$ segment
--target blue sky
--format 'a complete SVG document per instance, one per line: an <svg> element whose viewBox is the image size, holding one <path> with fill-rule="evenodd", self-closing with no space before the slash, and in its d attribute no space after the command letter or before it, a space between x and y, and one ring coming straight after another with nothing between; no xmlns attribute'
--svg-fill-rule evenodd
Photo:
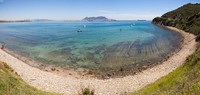
<svg viewBox="0 0 200 95"><path fill-rule="evenodd" d="M177 8L181 6L190 2L195 3L197 2L200 3L200 0L0 0L0 19L3 20L12 20L33 19L44 19L65 20L79 20L87 16L87 17L92 16L105 16L109 18L121 20L129 20L146 19L150 20L157 16L160 16L165 13L169 11Z"/></svg>

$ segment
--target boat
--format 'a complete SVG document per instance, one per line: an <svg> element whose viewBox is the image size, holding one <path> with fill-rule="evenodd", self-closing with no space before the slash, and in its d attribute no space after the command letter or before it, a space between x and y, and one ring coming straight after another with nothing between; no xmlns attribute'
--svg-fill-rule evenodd
<svg viewBox="0 0 200 95"><path fill-rule="evenodd" d="M76 31L78 32L83 32L83 31L79 29L79 30Z"/></svg>
<svg viewBox="0 0 200 95"><path fill-rule="evenodd" d="M135 26L135 24L130 24L130 27Z"/></svg>
<svg viewBox="0 0 200 95"><path fill-rule="evenodd" d="M88 26L84 25L82 26L85 28Z"/></svg>

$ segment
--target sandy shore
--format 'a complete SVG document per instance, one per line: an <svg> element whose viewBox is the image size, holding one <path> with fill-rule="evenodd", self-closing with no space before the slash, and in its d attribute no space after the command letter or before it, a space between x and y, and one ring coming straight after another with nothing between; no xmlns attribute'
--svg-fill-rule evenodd
<svg viewBox="0 0 200 95"><path fill-rule="evenodd" d="M124 94L126 93L135 91L144 87L149 84L154 82L158 79L168 74L184 63L184 60L185 62L187 56L195 52L196 48L195 36L191 34L185 32L172 27L168 27L169 29L174 30L180 33L184 37L183 41L183 45L180 51L173 55L167 60L165 61L161 64L145 70L132 76L128 76L121 78L113 78L105 80L102 80L94 78L84 79L78 78L72 77L74 76L63 77L49 72L43 71L37 68L30 66L24 62L10 55L4 51L0 49L0 61L6 62L9 66L13 68L15 72L17 72L20 77L29 84L40 89L41 89L52 92L56 92L66 94L76 94L81 93L81 90L86 87L91 88L89 89L94 90L95 94L96 95L117 95Z"/></svg>

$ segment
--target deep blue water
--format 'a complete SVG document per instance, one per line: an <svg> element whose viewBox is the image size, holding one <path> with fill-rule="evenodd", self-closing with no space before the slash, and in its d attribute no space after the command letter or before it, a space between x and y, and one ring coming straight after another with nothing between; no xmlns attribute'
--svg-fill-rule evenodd
<svg viewBox="0 0 200 95"><path fill-rule="evenodd" d="M149 21L119 21L115 22L34 22L12 23L0 23L0 43L5 45L9 49L19 54L38 61L48 64L52 64L61 65L65 64L74 67L79 67L97 69L113 69L118 68L145 61L158 59L169 53L177 48L177 44L180 40L180 35L174 32L158 27L154 25ZM83 32L76 32L80 29Z"/></svg>

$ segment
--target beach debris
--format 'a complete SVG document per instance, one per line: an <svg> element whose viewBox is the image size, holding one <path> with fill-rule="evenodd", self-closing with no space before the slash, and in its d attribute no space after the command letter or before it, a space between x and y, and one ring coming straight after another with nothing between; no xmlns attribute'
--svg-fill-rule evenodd
<svg viewBox="0 0 200 95"><path fill-rule="evenodd" d="M13 73L18 76L20 76L17 72Z"/></svg>
<svg viewBox="0 0 200 95"><path fill-rule="evenodd" d="M124 71L124 70L121 66L120 69L121 72Z"/></svg>
<svg viewBox="0 0 200 95"><path fill-rule="evenodd" d="M55 68L51 68L51 71L55 71L57 69Z"/></svg>
<svg viewBox="0 0 200 95"><path fill-rule="evenodd" d="M88 74L92 75L93 73L94 72L90 70L89 69Z"/></svg>
<svg viewBox="0 0 200 95"><path fill-rule="evenodd" d="M149 67L145 65L141 67L144 69L147 69Z"/></svg>

